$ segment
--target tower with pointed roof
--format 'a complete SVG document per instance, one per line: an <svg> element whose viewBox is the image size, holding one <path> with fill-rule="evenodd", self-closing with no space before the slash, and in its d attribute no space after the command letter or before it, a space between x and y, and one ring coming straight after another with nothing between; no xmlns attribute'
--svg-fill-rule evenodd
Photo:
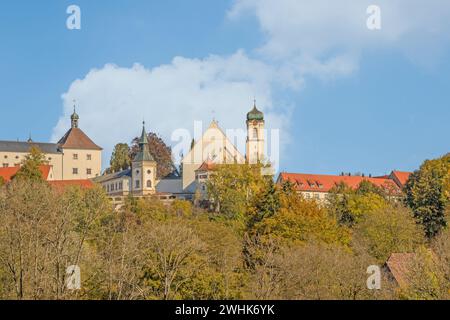
<svg viewBox="0 0 450 320"><path fill-rule="evenodd" d="M264 115L256 106L256 100L254 100L254 104L253 108L247 115L247 119L246 123L247 127L246 155L246 161L250 164L254 164L264 160L265 155L264 154L265 139L264 130L265 126Z"/></svg>
<svg viewBox="0 0 450 320"><path fill-rule="evenodd" d="M78 128L79 117L77 113L76 114L76 109L74 104L74 111L72 115L71 116L71 128Z"/></svg>
<svg viewBox="0 0 450 320"><path fill-rule="evenodd" d="M132 188L133 194L138 195L145 195L154 194L156 190L156 180L157 166L156 162L151 154L149 150L148 137L145 128L145 123L144 121L141 136L139 140L139 150L132 162Z"/></svg>

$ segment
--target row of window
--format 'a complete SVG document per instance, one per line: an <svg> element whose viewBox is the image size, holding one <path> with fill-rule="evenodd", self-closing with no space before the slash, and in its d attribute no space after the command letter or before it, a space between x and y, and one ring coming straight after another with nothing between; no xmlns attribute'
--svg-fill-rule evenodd
<svg viewBox="0 0 450 320"><path fill-rule="evenodd" d="M140 189L140 180L135 180L135 187L136 189ZM152 182L151 180L147 180L146 187L148 188L152 188Z"/></svg>
<svg viewBox="0 0 450 320"><path fill-rule="evenodd" d="M310 193L304 192L306 193L302 193L304 197L304 198L309 199L314 199L318 200L322 198L326 199L326 198L330 197L330 194L326 193L325 192L321 198L321 193Z"/></svg>
<svg viewBox="0 0 450 320"><path fill-rule="evenodd" d="M92 156L91 154L87 154L86 156L86 160L90 161L91 159L92 161ZM79 159L79 155L77 154L73 154L73 160L77 160ZM5 154L4 159L8 159L8 155L6 155ZM15 159L19 159L19 156L17 155L16 154ZM50 161L53 159L50 157L47 159Z"/></svg>
<svg viewBox="0 0 450 320"><path fill-rule="evenodd" d="M17 154L14 158L17 160L20 158ZM4 155L4 159L8 159L8 155ZM50 157L49 156L48 161L51 161L53 159Z"/></svg>
<svg viewBox="0 0 450 320"><path fill-rule="evenodd" d="M3 163L2 166L4 168L8 168L9 167L9 163ZM20 163L15 163L14 166L20 166Z"/></svg>
<svg viewBox="0 0 450 320"><path fill-rule="evenodd" d="M116 183L111 183L105 186L104 185L104 189L109 193L110 192L119 191L123 190L123 182L114 182ZM140 189L140 180L135 180L135 187L136 189ZM147 180L146 184L147 188L152 188L152 182L151 180Z"/></svg>
<svg viewBox="0 0 450 320"><path fill-rule="evenodd" d="M91 159L92 161L92 156L91 154L87 154L86 156L86 160L90 161ZM77 154L73 154L73 160L77 160L79 159L79 155Z"/></svg>
<svg viewBox="0 0 450 320"><path fill-rule="evenodd" d="M8 159L8 155L6 155L5 154L4 159ZM19 156L17 155L16 154L15 159L19 159Z"/></svg>
<svg viewBox="0 0 450 320"><path fill-rule="evenodd" d="M107 192L119 191L123 189L123 182L118 182L110 184L109 184L105 187L104 187Z"/></svg>
<svg viewBox="0 0 450 320"><path fill-rule="evenodd" d="M77 168L73 168L73 175L78 175L79 173L79 169ZM88 168L87 170L86 168L86 174L88 175L92 175L92 169Z"/></svg>

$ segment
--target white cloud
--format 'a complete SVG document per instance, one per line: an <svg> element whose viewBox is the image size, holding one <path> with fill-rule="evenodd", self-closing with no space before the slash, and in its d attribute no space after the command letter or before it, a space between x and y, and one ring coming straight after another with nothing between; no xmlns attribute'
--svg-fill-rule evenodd
<svg viewBox="0 0 450 320"><path fill-rule="evenodd" d="M244 52L240 51L229 57L211 56L202 60L177 57L170 64L148 69L136 63L132 68L124 68L109 64L100 69L92 69L84 79L74 81L67 92L63 94L64 112L54 130L52 140L56 140L61 137L70 125L70 117L72 110L73 100L77 100L77 112L80 116L80 127L98 144L105 148L105 166L114 145L119 142L128 142L134 137L140 134L142 120L145 118L147 130L159 133L169 144L172 132L177 129L184 128L192 132L195 120L203 120L204 126L208 126L214 115L224 129L245 128L246 113L251 109L253 97L257 97L259 106L266 114L267 122L273 128L286 127L288 116L286 108L276 107L273 100L271 89L275 71L265 64L248 58Z"/></svg>
<svg viewBox="0 0 450 320"><path fill-rule="evenodd" d="M296 60L300 57L307 57L308 61L318 60L312 64L320 64L327 68L327 60L334 57L353 57L353 62L349 64L350 60L346 62L347 66L358 64L358 54L363 50L369 48L392 48L402 52L412 59L422 64L431 64L450 41L450 2L446 0L346 0L236 0L228 15L232 19L237 19L241 16L250 14L256 17L261 29L267 35L267 40L263 47L259 49L263 56L275 60ZM368 16L366 12L367 7L373 4L378 5L381 9L382 29L377 31L367 30L366 23ZM347 74L348 68L341 69L331 62L329 70L333 73L340 74L342 70ZM324 68L318 68L319 74L325 72Z"/></svg>
<svg viewBox="0 0 450 320"><path fill-rule="evenodd" d="M431 65L450 42L450 2L446 0L284 0L236 0L228 13L228 18L237 19L243 15L254 15L267 38L263 47L254 49L259 59L248 57L242 50L230 56L210 56L203 59L192 59L177 57L169 64L149 69L137 64L130 68L108 65L100 69L93 69L82 79L74 81L67 92L63 95L64 111L53 133L53 140L59 139L69 126L69 117L72 112L72 100L76 98L81 119L81 126L97 143L105 148L105 165L115 143L128 142L139 133L142 119L146 120L148 130L159 132L167 142L173 131L179 128L193 129L193 120L203 120L206 126L213 116L212 110L223 128L244 128L245 115L251 106L251 99L256 96L260 107L265 111L268 126L282 129L281 141L289 141L288 132L291 106L289 102L274 101L274 84L297 90L303 86L307 75L325 80L351 75L358 69L361 52L367 49L388 48L401 51L420 64ZM366 26L366 9L371 3L381 7L382 27L381 31L369 31Z"/></svg>

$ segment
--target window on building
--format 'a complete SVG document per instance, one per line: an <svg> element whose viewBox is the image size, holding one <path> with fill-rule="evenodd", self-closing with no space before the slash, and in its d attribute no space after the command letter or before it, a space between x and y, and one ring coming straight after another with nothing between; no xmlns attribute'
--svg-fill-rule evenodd
<svg viewBox="0 0 450 320"><path fill-rule="evenodd" d="M73 154L73 160L78 160L78 154Z"/></svg>
<svg viewBox="0 0 450 320"><path fill-rule="evenodd" d="M314 198L318 200L319 198L320 200L320 194L316 193L315 195L314 193Z"/></svg>
<svg viewBox="0 0 450 320"><path fill-rule="evenodd" d="M92 160L92 155L91 154L87 154L87 159L88 161Z"/></svg>
<svg viewBox="0 0 450 320"><path fill-rule="evenodd" d="M151 180L147 180L147 188L152 188L152 181Z"/></svg>
<svg viewBox="0 0 450 320"><path fill-rule="evenodd" d="M112 191L116 190L114 188L114 184L111 184L111 191Z"/></svg>
<svg viewBox="0 0 450 320"><path fill-rule="evenodd" d="M51 161L53 159L50 157L49 156L48 161Z"/></svg>
<svg viewBox="0 0 450 320"><path fill-rule="evenodd" d="M122 190L123 188L123 182L119 182L119 189Z"/></svg>
<svg viewBox="0 0 450 320"><path fill-rule="evenodd" d="M135 188L138 189L140 188L140 182L141 181L137 180L135 182Z"/></svg>
<svg viewBox="0 0 450 320"><path fill-rule="evenodd" d="M86 170L87 175L91 175L92 173L92 169L89 168L87 169Z"/></svg>
<svg viewBox="0 0 450 320"><path fill-rule="evenodd" d="M3 163L3 168L8 168L9 166L9 164L7 163Z"/></svg>
<svg viewBox="0 0 450 320"><path fill-rule="evenodd" d="M16 156L15 159L19 159L19 156Z"/></svg>
<svg viewBox="0 0 450 320"><path fill-rule="evenodd" d="M253 130L253 138L256 139L258 138L258 130L259 129L255 128Z"/></svg>
<svg viewBox="0 0 450 320"><path fill-rule="evenodd" d="M78 168L73 168L73 175L77 175L78 173Z"/></svg>
<svg viewBox="0 0 450 320"><path fill-rule="evenodd" d="M149 174L151 174L151 170L147 170L147 174L151 175Z"/></svg>
<svg viewBox="0 0 450 320"><path fill-rule="evenodd" d="M206 191L206 186L204 185L202 185L202 191Z"/></svg>
<svg viewBox="0 0 450 320"><path fill-rule="evenodd" d="M4 159L7 159L9 157L6 155L5 154Z"/></svg>

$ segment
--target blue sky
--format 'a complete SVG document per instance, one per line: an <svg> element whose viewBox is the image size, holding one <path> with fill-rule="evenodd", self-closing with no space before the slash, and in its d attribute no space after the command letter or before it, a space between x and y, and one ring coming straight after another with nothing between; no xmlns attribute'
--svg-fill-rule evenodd
<svg viewBox="0 0 450 320"><path fill-rule="evenodd" d="M0 13L0 77L2 121L0 140L27 139L30 132L35 141L53 140L67 129L72 99L77 98L82 129L105 148L106 163L114 143L129 140L140 131L139 124L145 117L150 130L158 132L170 143L171 133L178 128L192 129L194 119L210 121L214 110L217 118L225 128L243 127L245 113L250 109L254 95L267 116L267 123L272 128L279 128L282 140L280 170L314 173L360 172L382 174L393 169L414 170L424 159L436 157L450 151L450 44L449 37L450 5L443 1L396 1L379 0L383 22L381 31L367 31L365 1L338 0L342 6L332 4L320 7L305 0L263 0L209 1L205 0L131 1L64 1L60 0L32 1L2 1ZM82 30L66 29L66 8L71 4L79 5L82 13ZM408 10L400 10L402 4L409 3Z"/></svg>

